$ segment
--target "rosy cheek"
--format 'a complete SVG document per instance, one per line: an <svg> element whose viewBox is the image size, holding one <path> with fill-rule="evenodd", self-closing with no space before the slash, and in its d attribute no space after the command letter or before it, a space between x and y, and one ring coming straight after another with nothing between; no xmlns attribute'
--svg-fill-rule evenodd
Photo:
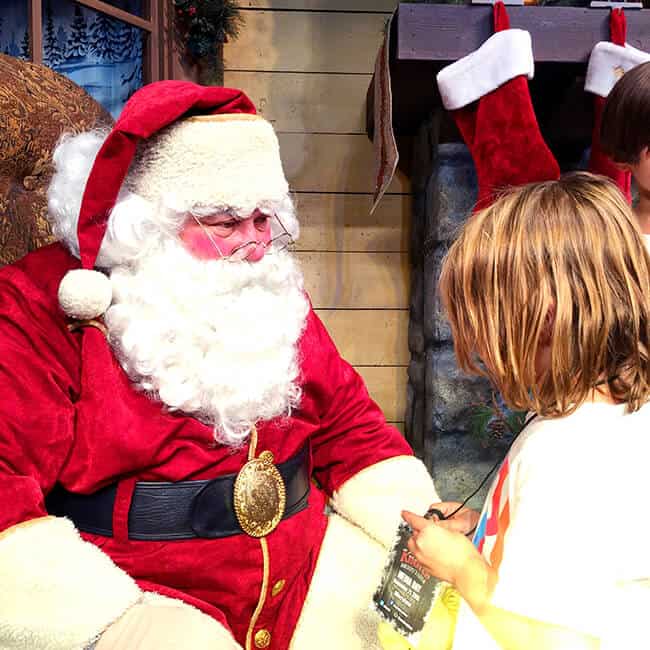
<svg viewBox="0 0 650 650"><path fill-rule="evenodd" d="M212 241L203 229L188 227L181 231L180 238L184 246L195 258L203 260L218 259L226 255L230 254L232 246L227 244L220 238L212 234Z"/></svg>

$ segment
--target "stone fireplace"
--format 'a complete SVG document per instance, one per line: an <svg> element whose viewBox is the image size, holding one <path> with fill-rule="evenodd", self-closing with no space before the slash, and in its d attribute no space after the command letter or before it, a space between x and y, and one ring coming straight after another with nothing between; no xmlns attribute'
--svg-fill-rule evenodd
<svg viewBox="0 0 650 650"><path fill-rule="evenodd" d="M434 76L441 67L476 49L491 33L491 7L424 3L400 3L387 31L368 96L368 133L373 137L378 154L378 178L390 179L385 170L393 134L413 147L398 147L401 168L411 177L413 200L410 249L411 277L408 378L405 435L417 453L432 471L439 493L443 499L462 500L474 491L488 471L503 458L518 427L485 379L465 376L457 367L450 330L444 317L436 289L441 261L457 230L470 215L478 191L473 161L449 115L441 107ZM584 92L585 63L594 44L609 37L609 11L580 7L508 7L512 27L521 27L531 32L536 63L535 78L529 84L541 132L564 171L584 167L591 138L593 99ZM641 49L650 50L650 10L627 12L628 42ZM470 504L479 507L485 487Z"/></svg>

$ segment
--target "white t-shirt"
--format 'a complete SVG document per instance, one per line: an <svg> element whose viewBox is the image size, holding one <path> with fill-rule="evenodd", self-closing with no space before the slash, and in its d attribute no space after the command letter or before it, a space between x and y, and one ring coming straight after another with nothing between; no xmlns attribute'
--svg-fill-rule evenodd
<svg viewBox="0 0 650 650"><path fill-rule="evenodd" d="M650 609L644 617L630 616L630 608L617 593L620 586L643 585L639 580L650 578L650 518L647 513L650 500L650 402L634 413L626 415L624 406L588 402L568 416L558 419L535 418L521 433L495 477L484 506L474 540L484 557L498 569L498 581L492 599L493 605L522 615L598 636L617 636L614 609L620 609L617 615L626 619L624 627L638 626L632 638L638 637L650 618ZM453 650L480 650L498 647L467 605L461 603ZM624 593L638 603L634 590L622 589ZM641 591L647 605L650 582ZM640 640L650 648L650 637L644 633ZM613 641L610 648L623 648Z"/></svg>

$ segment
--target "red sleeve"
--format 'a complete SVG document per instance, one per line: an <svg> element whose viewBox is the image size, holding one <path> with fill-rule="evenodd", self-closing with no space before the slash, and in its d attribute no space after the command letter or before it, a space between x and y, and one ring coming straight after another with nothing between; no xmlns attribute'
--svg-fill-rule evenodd
<svg viewBox="0 0 650 650"><path fill-rule="evenodd" d="M67 332L64 319L56 307L56 299L35 285L24 271L16 267L5 267L0 274L0 416L0 531L20 522L45 515L43 496L54 484L73 442L74 407L72 401L76 389L73 377L78 359L74 338Z"/></svg>
<svg viewBox="0 0 650 650"><path fill-rule="evenodd" d="M347 480L366 467L395 456L412 455L411 448L397 429L387 424L382 412L369 395L362 378L340 355L321 321L311 309L301 347L303 358L304 390L315 397L321 424L320 432L314 437L312 446L315 476L324 489L331 494Z"/></svg>

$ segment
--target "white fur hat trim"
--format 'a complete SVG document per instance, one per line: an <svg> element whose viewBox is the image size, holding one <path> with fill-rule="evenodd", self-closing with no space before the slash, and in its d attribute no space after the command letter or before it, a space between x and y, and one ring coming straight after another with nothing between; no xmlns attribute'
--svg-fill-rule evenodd
<svg viewBox="0 0 650 650"><path fill-rule="evenodd" d="M108 277L98 271L83 269L75 269L68 272L63 278L59 286L58 293L59 304L66 315L77 320L87 320L96 318L104 313L110 305L112 300L112 286Z"/></svg>
<svg viewBox="0 0 650 650"><path fill-rule="evenodd" d="M164 203L179 211L188 211L197 206L221 206L240 214L251 214L259 205L279 203L288 195L288 184L283 172L278 140L271 124L259 116L246 114L224 114L195 116L174 123L149 140L141 143L137 155L126 182L131 190L156 204L164 197Z"/></svg>
<svg viewBox="0 0 650 650"><path fill-rule="evenodd" d="M534 63L531 37L528 31L513 28L497 32L485 41L478 49L441 70L437 76L437 82L444 107L448 110L457 110L477 100L518 76L525 75L531 80L534 75Z"/></svg>
<svg viewBox="0 0 650 650"><path fill-rule="evenodd" d="M644 62L650 60L650 54L626 44L624 47L607 41L603 41L596 44L592 50L589 60L584 90L606 98L620 77L626 72Z"/></svg>

